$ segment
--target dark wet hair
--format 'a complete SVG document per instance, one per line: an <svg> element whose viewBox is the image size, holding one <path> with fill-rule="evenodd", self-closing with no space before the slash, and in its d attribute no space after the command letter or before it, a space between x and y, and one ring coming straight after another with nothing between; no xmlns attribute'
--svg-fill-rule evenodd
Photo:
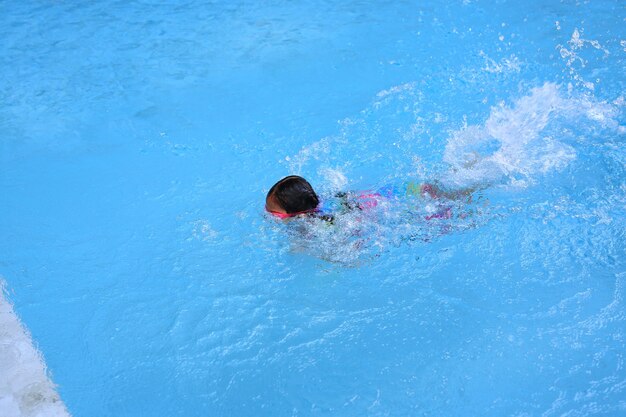
<svg viewBox="0 0 626 417"><path fill-rule="evenodd" d="M292 175L282 179L272 186L267 195L268 200L272 195L280 205L288 214L301 212L315 209L319 203L319 199L309 182L300 176Z"/></svg>

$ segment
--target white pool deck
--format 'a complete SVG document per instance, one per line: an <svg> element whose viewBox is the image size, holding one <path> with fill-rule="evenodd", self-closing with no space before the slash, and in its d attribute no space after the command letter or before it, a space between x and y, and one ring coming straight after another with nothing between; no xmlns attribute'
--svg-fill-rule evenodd
<svg viewBox="0 0 626 417"><path fill-rule="evenodd" d="M69 417L69 413L60 398L51 379L47 373L43 357L35 347L28 331L22 324L14 312L12 306L2 292L2 282L0 282L0 416L5 417Z"/></svg>

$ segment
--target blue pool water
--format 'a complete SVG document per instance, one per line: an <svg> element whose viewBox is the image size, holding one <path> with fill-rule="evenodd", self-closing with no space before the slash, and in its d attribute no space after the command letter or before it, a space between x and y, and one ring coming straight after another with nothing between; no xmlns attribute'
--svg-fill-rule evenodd
<svg viewBox="0 0 626 417"><path fill-rule="evenodd" d="M2 2L0 10L0 270L18 314L30 330L70 412L76 416L497 416L626 415L625 117L626 10L619 2L491 1L444 2L193 2ZM470 216L426 222L427 203L396 200L365 219L339 218L336 227L304 221L304 234L263 215L264 194L281 175L304 175L323 196L338 190L371 189L408 180L438 180L450 187L479 186L475 200L454 209L471 212Z"/></svg>

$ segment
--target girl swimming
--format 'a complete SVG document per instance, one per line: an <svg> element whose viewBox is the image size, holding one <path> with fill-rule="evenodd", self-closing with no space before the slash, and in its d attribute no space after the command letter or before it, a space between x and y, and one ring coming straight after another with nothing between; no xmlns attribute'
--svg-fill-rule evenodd
<svg viewBox="0 0 626 417"><path fill-rule="evenodd" d="M319 198L308 181L299 176L291 175L282 179L272 186L266 197L265 207L268 212L277 218L284 219L304 214L310 214L316 211L320 202Z"/></svg>
<svg viewBox="0 0 626 417"><path fill-rule="evenodd" d="M419 183L411 182L398 186L387 186L373 192L369 191L356 193L348 192L335 193L334 198L321 201L308 181L298 175L291 175L282 179L272 186L267 194L265 206L266 211L277 218L284 219L305 215L319 217L331 221L334 214L343 213L355 210L364 210L375 207L382 201L401 196L419 196L434 199L456 200L463 197L467 197L471 200L472 189L448 191L434 183ZM435 212L425 217L426 221L437 218L450 218L452 214L450 208L444 205Z"/></svg>

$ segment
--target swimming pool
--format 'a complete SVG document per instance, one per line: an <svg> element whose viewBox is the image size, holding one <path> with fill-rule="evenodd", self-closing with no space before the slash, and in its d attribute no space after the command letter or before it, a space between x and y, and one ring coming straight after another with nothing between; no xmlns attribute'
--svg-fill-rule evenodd
<svg viewBox="0 0 626 417"><path fill-rule="evenodd" d="M393 2L221 3L101 2L0 4L0 138L0 270L18 314L42 352L63 401L74 416L491 415L620 415L626 413L624 214L626 199L624 132L625 10L616 2L465 2ZM374 188L411 179L436 179L458 186L476 183L486 185L469 221L454 220L435 230L407 216L369 223L364 246L345 245L346 234L321 230L307 245L295 245L284 226L263 215L263 198L277 179L293 172L306 176L321 193Z"/></svg>

